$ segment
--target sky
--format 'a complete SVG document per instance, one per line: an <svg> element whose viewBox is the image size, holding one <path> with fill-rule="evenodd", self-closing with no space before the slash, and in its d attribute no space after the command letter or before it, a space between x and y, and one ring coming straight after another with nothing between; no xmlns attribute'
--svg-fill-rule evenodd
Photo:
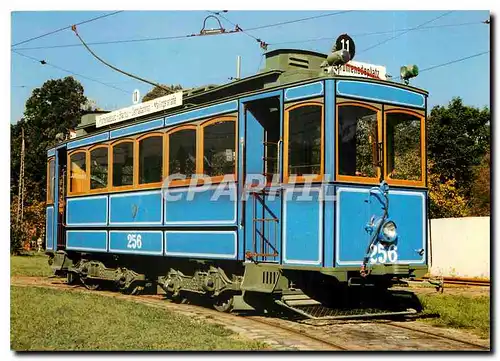
<svg viewBox="0 0 500 361"><path fill-rule="evenodd" d="M329 54L336 37L343 33L350 34L356 45L356 54L353 60L386 66L389 74L397 78L401 65L417 64L422 73L410 81L412 85L430 91L428 106L445 105L455 96L460 96L465 104L479 107L490 106L490 53L428 71L424 69L490 50L490 26L481 22L490 17L489 11L367 11L356 10L310 20L255 30L247 33L270 44L267 51L282 48L306 49ZM241 33L139 42L89 45L101 58L121 69L147 79L164 84L179 84L186 88L210 84L223 84L236 75L236 59L238 55L242 57L241 70L242 77L253 75L264 65L263 52L256 40L249 35ZM11 48L23 54L73 72L85 89L85 95L106 111L132 105L132 93L136 89L144 96L152 87L117 72L99 62L82 46L55 48L49 47L80 43L70 28ZM207 16L211 14L207 11L126 11L78 26L79 35L88 43L94 42L178 36L199 33ZM77 23L108 13L104 11L13 11L11 15L11 45ZM40 87L45 81L72 75L64 71L39 63L11 52L11 123L17 122L23 115L25 103L34 88ZM338 12L334 10L326 11L238 11L234 10L222 15L243 29ZM234 29L234 25L220 17L223 27L228 31ZM219 27L212 17L207 20L207 28ZM418 27L422 25L422 29L404 32L398 30ZM208 9L216 12L222 9Z"/></svg>

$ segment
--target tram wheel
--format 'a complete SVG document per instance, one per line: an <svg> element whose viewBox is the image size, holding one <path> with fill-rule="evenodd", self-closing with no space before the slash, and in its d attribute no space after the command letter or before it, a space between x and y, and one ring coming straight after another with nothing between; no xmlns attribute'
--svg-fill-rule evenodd
<svg viewBox="0 0 500 361"><path fill-rule="evenodd" d="M77 275L75 273L71 272L67 272L67 284L69 285L73 285L77 283L78 279Z"/></svg>
<svg viewBox="0 0 500 361"><path fill-rule="evenodd" d="M228 313L232 311L233 308L234 298L232 294L225 294L223 293L213 299L213 306L217 311L222 312Z"/></svg>
<svg viewBox="0 0 500 361"><path fill-rule="evenodd" d="M93 281L85 280L82 278L81 280L83 285L89 290L97 290L100 288L100 284L96 281Z"/></svg>

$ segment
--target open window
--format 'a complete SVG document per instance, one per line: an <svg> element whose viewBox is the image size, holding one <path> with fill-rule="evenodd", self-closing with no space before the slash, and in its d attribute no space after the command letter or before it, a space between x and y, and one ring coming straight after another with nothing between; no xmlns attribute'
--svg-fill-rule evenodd
<svg viewBox="0 0 500 361"><path fill-rule="evenodd" d="M146 135L138 139L138 153L139 170L138 181L139 187L146 186L157 185L162 182L163 170L163 135L160 133L155 133Z"/></svg>
<svg viewBox="0 0 500 361"><path fill-rule="evenodd" d="M167 175L172 177L171 185L179 185L188 184L190 180L197 172L197 149L196 145L197 139L197 127L194 125L185 125L174 129L167 133L166 143L167 145Z"/></svg>
<svg viewBox="0 0 500 361"><path fill-rule="evenodd" d="M236 117L220 117L208 121L202 124L201 129L202 138L201 141L202 146L201 148L203 159L201 173L212 178L212 182L220 181L227 175L232 175L236 181Z"/></svg>
<svg viewBox="0 0 500 361"><path fill-rule="evenodd" d="M91 149L89 153L90 153L90 192L94 192L103 191L108 189L108 146L98 146Z"/></svg>
<svg viewBox="0 0 500 361"><path fill-rule="evenodd" d="M87 151L77 151L69 154L69 166L70 170L68 176L69 177L68 194L72 195L85 193L88 189L87 174Z"/></svg>
<svg viewBox="0 0 500 361"><path fill-rule="evenodd" d="M380 113L379 109L367 104L355 102L345 102L337 105L337 138L336 145L337 151L336 164L337 179L341 181L367 183L375 183L379 181L380 175L380 159L379 155L380 145L380 129L379 125Z"/></svg>
<svg viewBox="0 0 500 361"><path fill-rule="evenodd" d="M132 188L134 181L134 141L130 140L122 140L112 145L112 188Z"/></svg>
<svg viewBox="0 0 500 361"><path fill-rule="evenodd" d="M284 144L284 181L288 183L289 177L295 177L295 182L314 181L321 181L323 176L324 170L323 137L324 139L323 110L323 104L318 102L305 102L291 106L286 110L285 115Z"/></svg>
<svg viewBox="0 0 500 361"><path fill-rule="evenodd" d="M385 178L389 184L416 186L424 186L425 162L425 153L424 142L425 136L424 115L413 111L398 109L385 111L384 134L385 132Z"/></svg>
<svg viewBox="0 0 500 361"><path fill-rule="evenodd" d="M51 157L48 161L47 168L47 195L46 199L47 199L46 203L49 204L53 204L54 202L54 192L55 170L55 159Z"/></svg>

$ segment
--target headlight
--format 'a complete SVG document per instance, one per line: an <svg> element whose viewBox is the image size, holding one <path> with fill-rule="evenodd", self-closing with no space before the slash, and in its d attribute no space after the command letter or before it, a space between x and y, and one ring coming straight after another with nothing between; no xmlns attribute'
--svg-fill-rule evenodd
<svg viewBox="0 0 500 361"><path fill-rule="evenodd" d="M388 221L383 225L382 229L382 233L385 240L389 242L393 242L396 240L397 236L397 229L396 224L392 221Z"/></svg>

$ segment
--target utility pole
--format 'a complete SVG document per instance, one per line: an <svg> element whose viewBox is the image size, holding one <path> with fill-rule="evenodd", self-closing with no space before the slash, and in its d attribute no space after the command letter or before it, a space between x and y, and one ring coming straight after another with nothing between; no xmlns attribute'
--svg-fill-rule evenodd
<svg viewBox="0 0 500 361"><path fill-rule="evenodd" d="M18 201L17 216L16 225L18 229L22 229L23 214L24 202L24 163L25 149L24 132L24 128L22 128L22 137L21 150L20 167L19 180Z"/></svg>

